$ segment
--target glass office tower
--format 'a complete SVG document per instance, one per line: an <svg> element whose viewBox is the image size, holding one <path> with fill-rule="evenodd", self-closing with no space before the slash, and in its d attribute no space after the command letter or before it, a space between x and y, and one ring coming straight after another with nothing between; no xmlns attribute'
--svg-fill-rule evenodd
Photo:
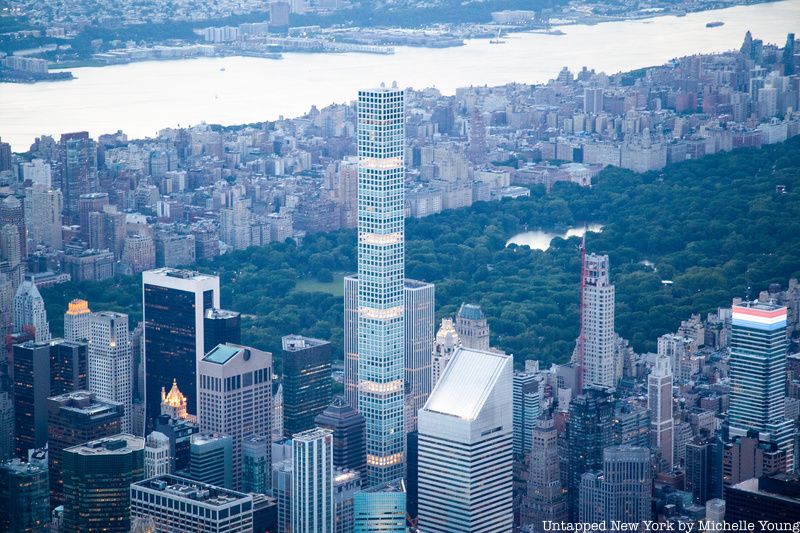
<svg viewBox="0 0 800 533"><path fill-rule="evenodd" d="M366 418L367 485L374 485L401 478L404 470L404 155L404 91L394 86L361 91L358 94L358 381L358 410Z"/></svg>

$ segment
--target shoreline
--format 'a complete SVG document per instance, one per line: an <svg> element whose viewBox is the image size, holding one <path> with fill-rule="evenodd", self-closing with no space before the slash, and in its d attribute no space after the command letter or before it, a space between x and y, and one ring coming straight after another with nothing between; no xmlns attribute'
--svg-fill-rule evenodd
<svg viewBox="0 0 800 533"><path fill-rule="evenodd" d="M752 0L731 6L717 6L707 9L683 10L652 13L633 13L617 16L587 16L582 18L559 20L544 27L535 25L515 26L505 26L491 23L473 24L470 31L451 33L446 44L438 46L405 44L400 46L404 47L434 50L465 46L468 41L491 39L492 32L499 29L504 36L515 34L537 34L557 37L565 35L564 28L580 26L593 26L608 23L652 20L667 17L682 17L688 14L709 13L764 4L784 2L788 0ZM275 53L253 53L247 50L239 50L208 55L194 55L182 57L151 57L110 62L95 58L89 58L50 65L49 69L55 74L70 73L71 69L88 68L98 68L138 63L180 61L190 59L238 57L261 57L265 59L284 59L282 52L309 54L329 54L358 53L369 54L373 52L323 49L290 49ZM17 80L0 79L0 84L24 84L49 83L74 80L77 76L69 77L54 77L50 79ZM399 27L378 29L389 31L406 29ZM199 43L186 43L185 48L196 47ZM432 31L429 27L410 31ZM347 31L358 31L363 28L353 27ZM155 44L150 48L154 50L163 45ZM452 42L454 37L461 41L457 43ZM320 42L334 42L320 39ZM354 43L341 43L349 45Z"/></svg>

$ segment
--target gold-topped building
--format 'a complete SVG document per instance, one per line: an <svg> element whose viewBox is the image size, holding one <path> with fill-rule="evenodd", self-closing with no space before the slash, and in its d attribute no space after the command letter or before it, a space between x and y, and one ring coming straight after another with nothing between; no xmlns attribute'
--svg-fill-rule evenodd
<svg viewBox="0 0 800 533"><path fill-rule="evenodd" d="M192 415L187 412L187 398L181 392L177 385L176 379L173 379L173 383L169 393L166 392L163 386L161 390L161 415L165 414L177 419L187 420L192 422L196 422L196 416Z"/></svg>
<svg viewBox="0 0 800 533"><path fill-rule="evenodd" d="M86 342L89 337L90 329L90 318L92 313L87 300L79 299L74 299L68 303L68 309L64 316L64 334L65 340L76 342Z"/></svg>

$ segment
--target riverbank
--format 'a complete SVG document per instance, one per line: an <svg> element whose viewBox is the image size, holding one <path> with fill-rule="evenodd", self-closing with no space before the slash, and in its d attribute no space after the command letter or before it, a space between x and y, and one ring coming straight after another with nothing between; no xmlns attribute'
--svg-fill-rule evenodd
<svg viewBox="0 0 800 533"><path fill-rule="evenodd" d="M680 18L706 12L709 17L707 21L716 20L727 11L763 4L791 2L791 0L746 0L733 6L726 2L683 3L680 7L672 6L615 14L574 11L564 11L549 20L533 20L516 24L486 23L446 24L412 29L403 27L381 28L342 27L332 28L321 26L306 28L289 28L290 37L273 34L251 37L245 41L230 43L200 43L190 42L176 43L172 39L170 45L154 44L144 47L111 50L95 54L91 57L50 63L50 68L62 72L74 69L153 61L177 61L198 57L260 57L280 60L286 52L331 54L354 53L387 55L394 53L394 46L430 50L465 46L468 41L479 39L490 39L497 44L504 44L498 37L534 33L552 36L563 36L573 27L636 21L648 22L666 17ZM70 79L65 77L54 77L46 80L29 79L25 83ZM17 81L0 77L0 82ZM302 37L295 36L302 29ZM201 48L211 50L198 52Z"/></svg>
<svg viewBox="0 0 800 533"><path fill-rule="evenodd" d="M554 36L528 32L503 36L504 44L491 44L488 39L466 40L464 46L439 49L397 47L393 55L285 53L282 61L237 57L212 57L178 61L156 61L71 70L77 78L63 83L26 85L0 84L0 136L16 150L25 151L37 136L85 130L94 136L123 129L132 139L153 136L161 128L205 123L244 124L306 114L311 107L350 102L360 89L396 80L401 87L434 87L447 96L462 86L501 86L510 83L539 84L556 77L565 65L576 74L585 66L604 73L628 72L695 54L713 54L740 48L746 30L765 43L784 44L787 32L796 31L800 13L800 0L789 0L717 11L712 18L726 21L724 27L709 29L704 26L713 15L697 13L681 17L661 17L647 21L624 21L593 25L575 25L565 28L566 35Z"/></svg>

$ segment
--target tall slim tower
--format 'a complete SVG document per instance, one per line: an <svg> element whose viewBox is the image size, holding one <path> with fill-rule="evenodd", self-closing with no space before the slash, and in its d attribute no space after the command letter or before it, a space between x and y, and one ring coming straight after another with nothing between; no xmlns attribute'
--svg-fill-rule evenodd
<svg viewBox="0 0 800 533"><path fill-rule="evenodd" d="M292 504L292 532L297 533L334 533L334 514L332 445L333 441L332 432L326 429L317 428L296 434L292 441L293 471L291 506Z"/></svg>
<svg viewBox="0 0 800 533"><path fill-rule="evenodd" d="M133 394L132 385L133 373L130 336L128 328L128 315L114 312L98 312L91 316L89 344L89 388L99 399L123 403L125 411L122 421L122 433L131 433L132 399Z"/></svg>
<svg viewBox="0 0 800 533"><path fill-rule="evenodd" d="M406 407L405 418L406 432L417 431L417 413L424 405L432 389L431 368L431 348L434 338L434 314L435 288L434 284L413 280L407 278L404 282L405 306L405 400Z"/></svg>
<svg viewBox="0 0 800 533"><path fill-rule="evenodd" d="M787 308L773 304L754 302L733 305L730 353L730 372L732 388L728 413L731 437L746 435L749 430L759 431L759 440L775 443L780 449L787 451L786 470L791 473L794 464L793 423L785 414L787 347L786 325L787 321Z"/></svg>
<svg viewBox="0 0 800 533"><path fill-rule="evenodd" d="M356 274L344 277L344 318L343 322L344 336L343 342L344 352L344 396L346 401L354 410L358 411L358 320L359 297L358 292L358 278ZM366 484L366 477L361 480Z"/></svg>
<svg viewBox="0 0 800 533"><path fill-rule="evenodd" d="M401 478L404 468L404 272L404 91L394 86L360 91L358 95L358 326L358 406L366 420L368 485L375 485Z"/></svg>
<svg viewBox="0 0 800 533"><path fill-rule="evenodd" d="M673 451L674 431L672 393L672 375L670 358L660 355L656 360L656 364L648 378L648 407L650 412L651 434L651 448L660 452L661 460L667 464L667 470L671 470L673 463Z"/></svg>
<svg viewBox="0 0 800 533"><path fill-rule="evenodd" d="M522 458L530 452L532 435L541 411L542 388L534 373L524 372L514 372L513 377L513 449L515 457Z"/></svg>
<svg viewBox="0 0 800 533"><path fill-rule="evenodd" d="M583 351L582 387L599 386L609 388L615 386L614 335L614 307L615 289L609 280L609 256L590 254L585 256L582 275L582 330L578 349Z"/></svg>

